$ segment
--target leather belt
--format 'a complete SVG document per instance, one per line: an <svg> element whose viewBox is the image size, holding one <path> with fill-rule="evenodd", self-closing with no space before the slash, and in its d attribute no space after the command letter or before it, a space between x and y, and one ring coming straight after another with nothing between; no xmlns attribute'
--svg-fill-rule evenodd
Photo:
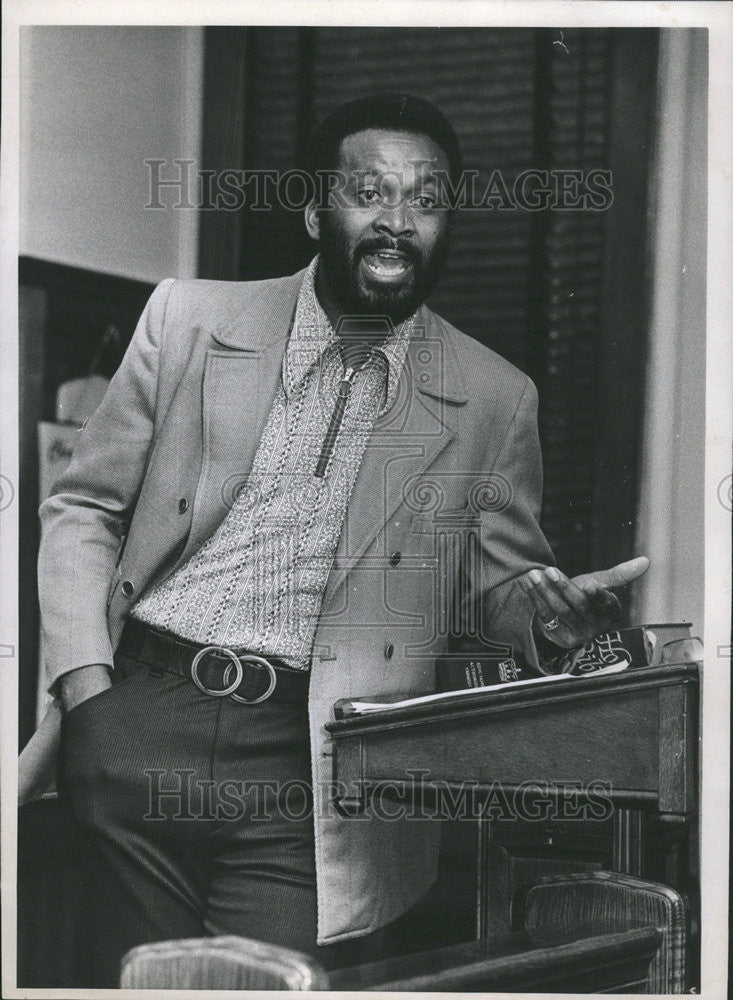
<svg viewBox="0 0 733 1000"><path fill-rule="evenodd" d="M226 647L214 645L205 646L186 640L133 619L127 619L118 648L119 653L139 662L153 673L169 672L193 681L200 690L213 697L228 697L242 704L256 704L269 699L287 702L307 702L310 672L288 668L279 660L248 653L236 653Z"/></svg>

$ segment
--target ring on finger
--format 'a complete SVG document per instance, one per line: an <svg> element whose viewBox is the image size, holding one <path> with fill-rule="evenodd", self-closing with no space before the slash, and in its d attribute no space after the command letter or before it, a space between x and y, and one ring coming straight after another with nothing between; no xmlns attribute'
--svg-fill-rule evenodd
<svg viewBox="0 0 733 1000"><path fill-rule="evenodd" d="M542 622L544 628L550 631L557 629L560 623L559 616L554 616L551 620Z"/></svg>

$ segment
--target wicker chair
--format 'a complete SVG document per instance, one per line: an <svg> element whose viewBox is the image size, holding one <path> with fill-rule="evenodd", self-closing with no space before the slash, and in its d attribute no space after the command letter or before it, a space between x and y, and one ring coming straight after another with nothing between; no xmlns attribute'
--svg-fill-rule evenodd
<svg viewBox="0 0 733 1000"><path fill-rule="evenodd" d="M320 966L306 955L289 949L235 936L224 936L158 942L139 946L128 952L122 960L120 987L126 989L186 989L247 990L323 990L328 988L328 976Z"/></svg>

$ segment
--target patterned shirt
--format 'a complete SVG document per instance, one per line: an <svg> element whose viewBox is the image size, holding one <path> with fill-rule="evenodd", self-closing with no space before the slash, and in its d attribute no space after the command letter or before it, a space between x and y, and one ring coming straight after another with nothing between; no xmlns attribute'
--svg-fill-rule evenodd
<svg viewBox="0 0 733 1000"><path fill-rule="evenodd" d="M395 399L414 323L414 315L395 328L354 376L341 427L324 478L314 475L344 371L338 339L315 294L314 282L318 257L308 267L298 299L293 327L283 361L283 371L250 474L223 522L195 553L172 574L144 593L131 612L134 618L194 642L279 658L292 668L308 670L319 611L353 487L375 419L390 408Z"/></svg>

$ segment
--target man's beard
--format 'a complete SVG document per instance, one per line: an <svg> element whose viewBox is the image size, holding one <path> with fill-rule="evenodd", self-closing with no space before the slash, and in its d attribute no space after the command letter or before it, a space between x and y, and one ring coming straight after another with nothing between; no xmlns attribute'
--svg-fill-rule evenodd
<svg viewBox="0 0 733 1000"><path fill-rule="evenodd" d="M369 315L388 316L393 324L397 324L415 312L436 285L448 254L449 242L447 229L435 244L432 254L427 258L408 240L399 237L377 236L361 241L350 254L342 233L331 226L329 211L323 211L320 217L320 231L319 248L324 275L330 292L344 315ZM411 280L393 288L388 287L366 286L358 272L362 257L380 250L393 250L405 254L411 265Z"/></svg>

